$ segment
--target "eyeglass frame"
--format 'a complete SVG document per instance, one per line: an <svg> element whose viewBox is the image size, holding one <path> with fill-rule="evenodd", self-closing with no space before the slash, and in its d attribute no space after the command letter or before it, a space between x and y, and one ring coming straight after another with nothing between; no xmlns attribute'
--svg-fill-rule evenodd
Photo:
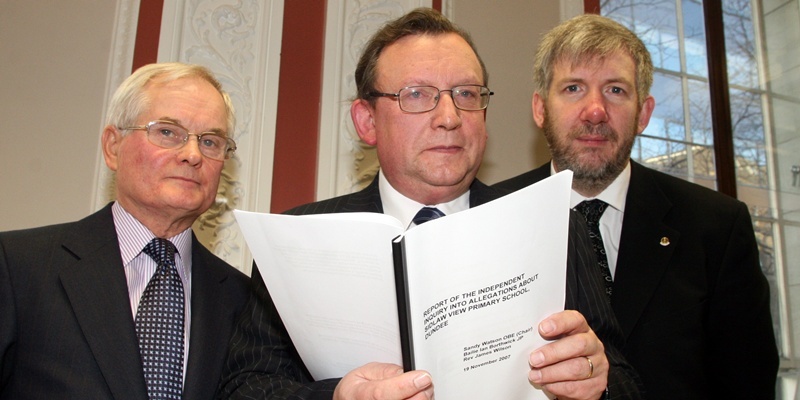
<svg viewBox="0 0 800 400"><path fill-rule="evenodd" d="M127 127L116 127L121 130L145 130L148 142L161 148L170 149L179 149L185 146L188 142L191 136L196 136L198 141L198 148L203 156L214 160L223 161L231 158L236 150L237 148L236 142L225 134L216 132L209 131L198 133L193 133L187 128L178 123L167 120L154 120L142 125ZM183 140L183 144L173 147L165 147L152 141L150 137L150 128L154 125L159 123L172 125L180 128L186 131L187 135ZM208 135L218 137L226 140L227 147L221 159L211 157L206 155L199 146L203 137Z"/></svg>
<svg viewBox="0 0 800 400"><path fill-rule="evenodd" d="M456 85L449 89L440 89L437 87L428 85L410 86L402 88L396 93L389 93L374 91L367 93L371 97L384 97L396 99L401 110L408 113L425 113L433 110L437 107L441 97L441 92L450 92L451 97L454 105L457 109L465 111L479 111L487 109L489 104L490 96L494 95L494 92L484 85L470 84L465 85ZM431 108L423 111L409 111L403 108L400 99L401 92L408 89L413 89L415 88L432 88L438 91L435 102ZM483 107L475 109L466 109L459 106L453 95L453 90L461 87L476 87L480 88L481 92L485 89L487 93L486 96L486 103Z"/></svg>

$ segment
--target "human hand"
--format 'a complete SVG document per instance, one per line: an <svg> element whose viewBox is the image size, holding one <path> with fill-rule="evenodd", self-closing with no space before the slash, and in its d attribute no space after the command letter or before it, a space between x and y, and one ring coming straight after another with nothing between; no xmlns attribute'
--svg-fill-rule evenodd
<svg viewBox="0 0 800 400"><path fill-rule="evenodd" d="M609 363L605 355L604 346L589 326L582 314L573 310L566 310L549 316L538 325L539 334L545 339L554 341L534 350L529 358L530 367L529 380L538 387L541 387L561 400L568 399L599 399L604 392L607 385Z"/></svg>
<svg viewBox="0 0 800 400"><path fill-rule="evenodd" d="M345 375L336 387L332 400L433 400L433 388L431 376L426 371L411 371L403 374L403 367L394 364L374 363L369 363L354 370Z"/></svg>

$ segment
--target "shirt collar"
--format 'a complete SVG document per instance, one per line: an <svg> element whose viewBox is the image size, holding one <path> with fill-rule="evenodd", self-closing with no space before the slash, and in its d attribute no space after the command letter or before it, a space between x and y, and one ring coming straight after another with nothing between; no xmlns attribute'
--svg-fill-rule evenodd
<svg viewBox="0 0 800 400"><path fill-rule="evenodd" d="M152 232L121 206L118 201L112 205L112 213L118 238L123 265L127 265L129 263L141 253L144 248L155 236ZM174 237L168 238L175 246L179 257L184 261L184 265L191 264L191 228L188 228Z"/></svg>
<svg viewBox="0 0 800 400"><path fill-rule="evenodd" d="M420 203L405 196L398 191L390 184L381 170L379 170L379 189L382 206L385 214L390 215L396 218L401 222L402 226L408 227L416 214L423 206L436 207L446 215L469 209L469 190L460 196L450 202L437 204L428 205Z"/></svg>
<svg viewBox="0 0 800 400"><path fill-rule="evenodd" d="M610 185L594 198L599 199L607 203L611 207L621 212L624 212L628 188L630 183L631 167L630 160L623 170L614 180ZM591 199L584 196L573 190L572 189L570 201L570 207L573 208L583 201ZM552 162L550 163L551 175L556 173Z"/></svg>

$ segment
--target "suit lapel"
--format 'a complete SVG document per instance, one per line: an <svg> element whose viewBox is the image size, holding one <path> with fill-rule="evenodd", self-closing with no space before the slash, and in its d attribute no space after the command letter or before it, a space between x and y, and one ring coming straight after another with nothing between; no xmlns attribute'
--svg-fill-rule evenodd
<svg viewBox="0 0 800 400"><path fill-rule="evenodd" d="M537 182L541 180L545 179L551 176L551 161L543 165L532 171L532 175L536 181L532 182Z"/></svg>
<svg viewBox="0 0 800 400"><path fill-rule="evenodd" d="M484 184L477 179L476 178L470 186L469 204L470 208L483 204L496 199L502 196L501 192Z"/></svg>
<svg viewBox="0 0 800 400"><path fill-rule="evenodd" d="M620 242L620 246L614 282L615 291L612 300L612 306L626 338L630 335L654 293L667 268L674 249L679 245L680 233L663 222L664 218L673 205L662 192L647 169L631 161L632 166L630 186L628 190ZM669 238L669 245L665 246L660 243L663 237Z"/></svg>
<svg viewBox="0 0 800 400"><path fill-rule="evenodd" d="M184 399L191 399L208 398L210 393L216 392L218 383L217 378L220 372L216 366L225 358L221 353L227 354L229 332L221 328L220 324L227 324L230 322L220 317L226 315L226 309L233 313L233 306L222 301L226 298L218 295L222 292L222 287L227 276L223 273L211 267L211 253L201 245L193 233L192 242L192 257L191 330L188 362L184 390Z"/></svg>
<svg viewBox="0 0 800 400"><path fill-rule="evenodd" d="M116 398L146 397L146 390L132 314L130 309L127 285L110 207L107 207L77 223L74 231L65 239L62 248L70 254L64 258L68 260L60 275L61 282L86 339L111 391Z"/></svg>
<svg viewBox="0 0 800 400"><path fill-rule="evenodd" d="M372 182L365 188L347 197L347 201L337 210L332 210L332 212L368 212L383 213L382 203L380 198L379 183L378 185L379 179L377 175Z"/></svg>

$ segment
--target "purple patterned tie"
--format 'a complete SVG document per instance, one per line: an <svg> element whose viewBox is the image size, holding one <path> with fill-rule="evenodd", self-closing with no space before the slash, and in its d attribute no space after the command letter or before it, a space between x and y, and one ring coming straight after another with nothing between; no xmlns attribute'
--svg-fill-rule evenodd
<svg viewBox="0 0 800 400"><path fill-rule="evenodd" d="M436 208L432 207L424 207L413 217L412 222L417 225L420 225L431 220L439 218L445 216L443 212Z"/></svg>
<svg viewBox="0 0 800 400"><path fill-rule="evenodd" d="M182 378L184 346L184 289L175 264L175 246L166 239L155 238L145 246L143 252L149 255L158 265L140 300L135 323L149 399L182 399Z"/></svg>
<svg viewBox="0 0 800 400"><path fill-rule="evenodd" d="M592 244L593 249L597 257L598 265L605 282L606 295L610 298L612 294L613 279L610 270L608 262L607 255L599 228L599 220L609 204L597 199L582 202L576 206L576 210L583 214L587 222L589 230L589 234Z"/></svg>

